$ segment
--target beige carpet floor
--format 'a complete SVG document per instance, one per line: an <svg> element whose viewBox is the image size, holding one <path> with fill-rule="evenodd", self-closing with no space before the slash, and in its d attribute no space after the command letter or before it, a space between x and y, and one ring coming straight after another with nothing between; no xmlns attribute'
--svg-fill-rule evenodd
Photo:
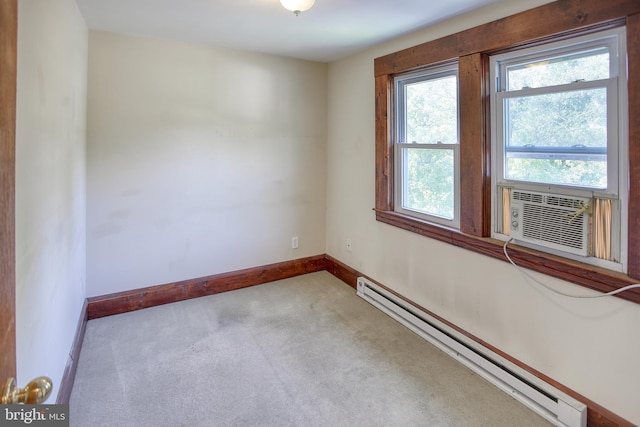
<svg viewBox="0 0 640 427"><path fill-rule="evenodd" d="M71 426L423 426L548 426L547 422L521 404L357 296L354 290L325 271L249 288L89 321L87 327L70 404Z"/></svg>

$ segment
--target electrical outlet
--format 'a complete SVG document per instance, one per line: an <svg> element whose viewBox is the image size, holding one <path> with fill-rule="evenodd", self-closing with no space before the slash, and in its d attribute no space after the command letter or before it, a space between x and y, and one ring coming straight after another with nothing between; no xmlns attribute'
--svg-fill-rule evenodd
<svg viewBox="0 0 640 427"><path fill-rule="evenodd" d="M297 249L299 246L299 241L298 236L293 236L291 242L292 249Z"/></svg>

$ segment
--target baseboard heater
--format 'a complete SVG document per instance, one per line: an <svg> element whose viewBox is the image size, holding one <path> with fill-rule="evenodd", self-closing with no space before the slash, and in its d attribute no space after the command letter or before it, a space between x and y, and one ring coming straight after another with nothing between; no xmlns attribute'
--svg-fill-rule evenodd
<svg viewBox="0 0 640 427"><path fill-rule="evenodd" d="M575 427L586 427L587 413L587 406L521 368L487 348L469 338L437 319L409 304L397 296L363 277L357 279L357 295L364 299L443 351L448 354L528 407L550 422L558 426Z"/></svg>

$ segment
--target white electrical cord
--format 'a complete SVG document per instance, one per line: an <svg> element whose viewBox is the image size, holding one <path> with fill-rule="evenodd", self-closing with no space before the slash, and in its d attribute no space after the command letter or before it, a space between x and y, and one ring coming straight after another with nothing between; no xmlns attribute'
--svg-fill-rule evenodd
<svg viewBox="0 0 640 427"><path fill-rule="evenodd" d="M507 240L503 246L503 251L507 259L518 271L526 280L530 280L543 287L548 290L560 295L573 298L599 298L608 296L612 296L625 291L636 288L640 288L640 284L632 284L607 293L595 295L577 295L565 293L552 288L529 274L515 263L510 257L507 252L507 245L514 239L512 238Z"/></svg>

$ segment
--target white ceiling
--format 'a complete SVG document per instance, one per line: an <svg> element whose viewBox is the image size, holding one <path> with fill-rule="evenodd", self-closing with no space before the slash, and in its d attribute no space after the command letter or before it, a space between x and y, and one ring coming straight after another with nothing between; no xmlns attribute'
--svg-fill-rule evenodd
<svg viewBox="0 0 640 427"><path fill-rule="evenodd" d="M76 0L90 29L159 38L287 56L303 59L327 62L342 58L367 47L499 0L317 0L313 8L297 16L283 8L278 0Z"/></svg>

